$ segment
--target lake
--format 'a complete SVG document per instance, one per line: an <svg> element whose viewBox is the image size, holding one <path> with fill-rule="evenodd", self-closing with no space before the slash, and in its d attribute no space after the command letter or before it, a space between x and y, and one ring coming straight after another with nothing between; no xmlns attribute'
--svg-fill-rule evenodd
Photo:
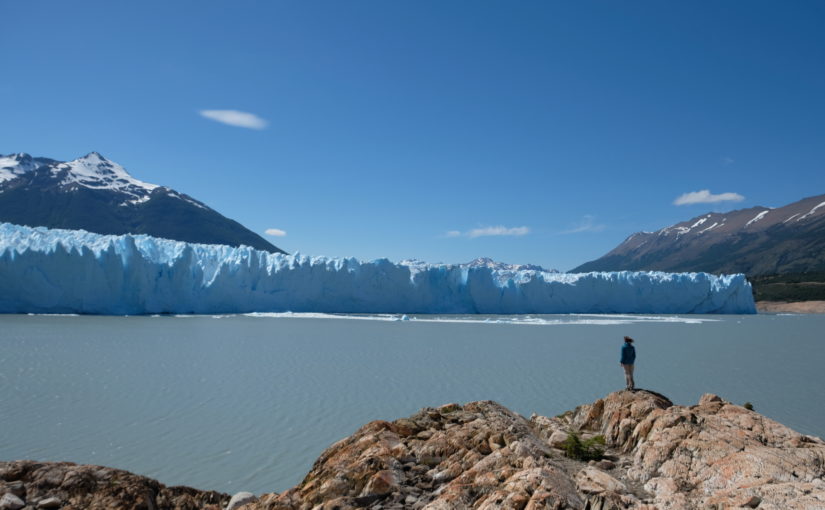
<svg viewBox="0 0 825 510"><path fill-rule="evenodd" d="M426 406L492 399L528 417L532 412L552 416L622 388L625 380L617 359L624 334L637 339L636 386L661 392L678 404L695 404L703 393L712 392L734 403L752 402L756 410L803 433L825 436L825 369L825 315L667 316L411 316L409 321L389 316L254 315L131 317L77 316L0 316L0 460L29 459L98 464L120 468L159 479L162 483L225 491L279 492L299 482L325 448L371 420L403 418Z"/></svg>

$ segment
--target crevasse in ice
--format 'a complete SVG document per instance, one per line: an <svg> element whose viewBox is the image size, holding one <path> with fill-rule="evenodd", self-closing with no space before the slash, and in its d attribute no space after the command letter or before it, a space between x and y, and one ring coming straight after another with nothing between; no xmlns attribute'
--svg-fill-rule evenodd
<svg viewBox="0 0 825 510"><path fill-rule="evenodd" d="M703 273L629 272L555 273L532 270L502 271L485 267L462 267L458 265L394 263L386 259L363 262L353 258L332 258L274 254L249 248L184 243L141 235L102 235L79 231L26 227L4 223L0 225L0 313L179 314L243 313L248 312L411 313L551 314L563 313L756 313L750 285L742 274L717 276Z"/></svg>

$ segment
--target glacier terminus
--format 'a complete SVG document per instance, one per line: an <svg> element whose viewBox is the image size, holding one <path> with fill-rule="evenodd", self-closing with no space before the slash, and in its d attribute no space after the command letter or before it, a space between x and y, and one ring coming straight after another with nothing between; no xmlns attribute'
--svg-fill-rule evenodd
<svg viewBox="0 0 825 510"><path fill-rule="evenodd" d="M0 313L66 313L120 315L159 314L199 314L269 312L485 314L561 314L572 313L747 314L756 312L750 284L743 274L716 276L708 273L620 272L561 273L529 269L505 270L494 268L404 261L396 264L384 258L366 262L351 258L332 258L268 253L245 246L236 247L179 242L143 235L99 235L80 230L61 230L1 223L0 228Z"/></svg>

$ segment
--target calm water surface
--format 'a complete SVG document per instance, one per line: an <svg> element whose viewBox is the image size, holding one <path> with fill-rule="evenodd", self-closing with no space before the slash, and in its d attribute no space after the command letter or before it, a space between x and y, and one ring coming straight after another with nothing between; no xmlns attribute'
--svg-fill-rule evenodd
<svg viewBox="0 0 825 510"><path fill-rule="evenodd" d="M804 433L825 436L825 369L825 316L643 316L553 316L481 318L440 317L441 321L403 321L271 316L168 317L0 316L0 459L64 460L113 466L157 478L168 485L181 484L224 491L281 491L299 482L323 449L370 420L406 417L422 407L492 398L526 416L533 412L552 416L623 387L623 374L617 362L623 334L637 338L636 385L666 394L677 404L694 404L704 392L713 392L734 403L753 402L755 409Z"/></svg>

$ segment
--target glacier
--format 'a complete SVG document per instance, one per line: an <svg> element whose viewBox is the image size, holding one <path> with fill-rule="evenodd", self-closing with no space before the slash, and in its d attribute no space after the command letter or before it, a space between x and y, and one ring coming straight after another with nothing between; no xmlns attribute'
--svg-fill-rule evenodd
<svg viewBox="0 0 825 510"><path fill-rule="evenodd" d="M2 223L0 227L0 313L65 313L119 315L160 314L201 314L267 312L486 314L645 313L673 314L704 313L750 314L756 312L750 285L743 274L714 276L706 273L621 272L561 273L536 270L502 270L491 267L407 262L394 263L386 259L360 261L354 258L334 258L276 254L251 248L186 243L140 235L102 235L81 231L28 227Z"/></svg>

